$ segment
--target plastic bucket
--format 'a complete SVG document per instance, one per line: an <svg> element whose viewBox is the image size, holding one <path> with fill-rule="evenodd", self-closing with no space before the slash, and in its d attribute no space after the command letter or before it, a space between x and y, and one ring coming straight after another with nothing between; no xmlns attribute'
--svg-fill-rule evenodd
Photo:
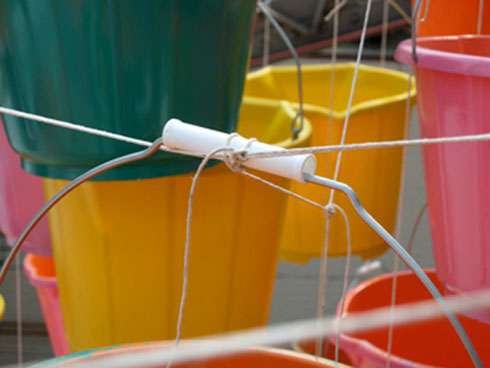
<svg viewBox="0 0 490 368"><path fill-rule="evenodd" d="M428 2L430 1L429 8L425 22L419 22L417 27L418 31L418 36L438 36L449 35L476 34L478 30L478 23L480 0L426 0L421 3L419 19L424 19L425 11ZM482 34L490 34L490 1L483 0L482 26L481 31ZM415 4L415 0L412 0L412 8Z"/></svg>
<svg viewBox="0 0 490 368"><path fill-rule="evenodd" d="M77 189L50 212L50 224L60 293L67 336L72 351L121 343L174 338L180 299L188 197L191 183L191 174L166 178L121 182L89 182ZM190 246L189 285L183 327L183 337L191 337L267 324L275 273L281 228L287 196L277 190L233 172L223 164L204 171L198 183L193 207L192 242ZM290 127L295 111L289 104L245 99L242 107L239 134L285 147L306 146L312 136L309 121L297 141L291 141ZM50 197L67 182L44 178L46 195ZM289 180L262 175L275 183L287 187Z"/></svg>
<svg viewBox="0 0 490 368"><path fill-rule="evenodd" d="M295 351L312 355L316 354L316 340L311 340L309 341L302 341L293 343L292 347ZM336 346L327 339L323 339L322 354L321 356L326 359L335 360L335 350ZM339 353L338 362L344 364L351 366L352 363L348 356L344 351L339 348Z"/></svg>
<svg viewBox="0 0 490 368"><path fill-rule="evenodd" d="M434 257L438 276L449 292L456 293L490 288L490 259L488 231L490 227L490 217L487 209L490 205L488 165L490 161L490 142L470 142L432 145L424 146L422 150ZM444 137L486 133L490 132L490 36L448 36L417 39L418 64L416 70L418 90L420 133L423 138ZM410 40L400 43L396 53L397 60L412 64ZM490 324L490 311L478 313L475 317Z"/></svg>
<svg viewBox="0 0 490 368"><path fill-rule="evenodd" d="M223 357L213 358L187 363L173 363L172 366L179 368L227 368L231 367L238 368L242 367L247 368L251 367L260 368L326 368L330 367L347 368L347 366L341 365L336 365L332 362L325 359L312 357L307 355L281 349L265 348L251 348L239 353ZM173 346L168 343L140 343L135 344L104 348L95 349L67 356L54 359L33 366L31 367L36 368L55 366L67 367L85 365L98 365L101 359L133 352L138 353L157 351L160 349L168 349ZM187 343L188 344L206 345L214 344L211 342L201 343L197 342ZM152 365L151 368L156 368L161 366ZM160 367L166 367L166 363Z"/></svg>
<svg viewBox="0 0 490 368"><path fill-rule="evenodd" d="M346 143L355 143L402 139L404 134L405 113L408 84L408 75L404 73L361 65L359 72L356 90L346 139ZM402 149L378 149L344 153L338 180L352 186L366 209L389 231L393 230L396 216L402 157ZM318 209L292 198L288 202L281 246L281 259L303 263L314 257L320 257L323 246L326 219ZM311 121L313 128L312 146L329 145L328 137L331 72L331 65L303 66L304 115ZM296 67L269 67L250 74L246 81L245 95L278 100L298 101ZM347 198L337 194L334 201L345 209L350 221L353 253L365 259L377 256L387 250L387 245L360 219ZM331 144L339 144L345 116L355 63L337 64L335 74L334 105ZM333 216L331 224L329 256L344 256L347 250L345 225L341 216ZM292 190L315 201L326 204L330 190L312 185L293 183ZM318 163L317 174L331 177L335 169L336 154L317 154ZM410 95L415 97L415 88Z"/></svg>
<svg viewBox="0 0 490 368"><path fill-rule="evenodd" d="M0 229L6 237L7 244L12 245L35 213L41 208L45 201L42 183L41 179L27 173L21 169L19 156L11 149L6 138L2 122L0 122L0 178L1 176L0 185ZM27 238L21 248L22 251L47 256L51 255L51 244L47 219L43 219Z"/></svg>
<svg viewBox="0 0 490 368"><path fill-rule="evenodd" d="M36 289L41 306L51 343L55 356L65 355L69 353L69 347L65 336L57 283L53 259L50 257L37 256L33 254L28 254L24 260L24 271L29 281Z"/></svg>
<svg viewBox="0 0 490 368"><path fill-rule="evenodd" d="M248 59L256 0L219 0L139 1L88 0L84 1L44 0L21 2L14 0L0 0L0 77L3 85L0 91L0 105L146 140L153 140L161 136L162 128L168 119L174 118L224 131L234 131L237 123ZM102 162L135 151L134 145L4 115L4 120L9 140L15 150L21 154L23 167L30 173L51 178L71 179ZM129 166L118 168L100 176L98 180L124 180L172 175L191 171L197 163L195 158L166 154L162 152L148 160Z"/></svg>
<svg viewBox="0 0 490 368"><path fill-rule="evenodd" d="M472 366L470 358L449 321L444 317L428 321L408 324L394 327L392 344L391 368L406 368L435 366L444 367L467 367ZM364 368L385 368L387 358L388 328L354 334L342 334L340 338L340 346L347 354L355 367ZM352 313L362 312L391 305L392 274L387 274L363 282L347 293L345 303L345 317ZM418 279L411 272L403 271L398 274L396 301L397 305L432 299L428 292ZM488 349L488 336L490 336L490 326L463 316L457 316L468 334L479 354L484 366L490 365L490 349ZM441 291L443 288L432 269L426 273Z"/></svg>
<svg viewBox="0 0 490 368"><path fill-rule="evenodd" d="M4 316L5 310L5 301L2 295L0 293L0 322L2 321Z"/></svg>

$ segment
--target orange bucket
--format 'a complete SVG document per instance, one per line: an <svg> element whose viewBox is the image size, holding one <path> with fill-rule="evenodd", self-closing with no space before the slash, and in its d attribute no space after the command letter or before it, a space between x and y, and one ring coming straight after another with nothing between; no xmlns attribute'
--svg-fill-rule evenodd
<svg viewBox="0 0 490 368"><path fill-rule="evenodd" d="M188 363L172 364L173 368L227 368L231 367L236 368L296 368L349 368L342 364L336 364L328 360L286 350L270 348L251 348L242 350L242 352L227 356L207 359ZM94 349L54 359L32 366L34 368L57 366L61 367L84 366L82 365L97 367L101 359L113 356L121 355L133 352L147 352L156 351L159 349L168 349L172 347L171 343L167 342L162 342L158 343L140 343ZM212 342L190 342L186 343L199 345L206 344L212 344ZM166 363L162 365L151 365L151 368L166 367ZM145 367L142 363L141 367Z"/></svg>
<svg viewBox="0 0 490 368"><path fill-rule="evenodd" d="M423 0L420 6L419 19L424 18L427 3L430 2L426 20L418 24L418 37L450 35L469 34L477 34L480 0ZM490 34L490 0L483 0L483 9L481 34ZM412 9L415 4L415 0L412 0Z"/></svg>
<svg viewBox="0 0 490 368"><path fill-rule="evenodd" d="M471 367L472 363L466 351L449 321L444 317L431 320L393 327L393 340L391 362L391 368L434 367ZM339 347L344 350L355 367L362 368L385 368L387 359L388 327L354 334L341 334ZM385 274L361 283L346 294L344 318L353 313L364 312L375 308L386 307L391 304L392 274ZM415 275L408 271L398 273L396 303L398 305L432 299L429 293ZM490 366L490 351L489 346L490 326L463 316L457 316L474 345L485 367ZM427 274L442 293L443 287L436 277L435 270L427 270Z"/></svg>

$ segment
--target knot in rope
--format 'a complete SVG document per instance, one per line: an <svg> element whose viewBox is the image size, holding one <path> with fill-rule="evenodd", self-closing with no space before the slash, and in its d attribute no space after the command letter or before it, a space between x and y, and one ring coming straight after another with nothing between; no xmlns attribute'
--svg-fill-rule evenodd
<svg viewBox="0 0 490 368"><path fill-rule="evenodd" d="M334 216L336 212L336 208L334 204L330 203L324 207L325 212L328 217Z"/></svg>
<svg viewBox="0 0 490 368"><path fill-rule="evenodd" d="M246 169L243 164L247 159L246 155L249 151L250 146L258 140L254 138L250 138L244 148L239 150L230 150L223 153L225 163L232 171L237 172L242 172ZM229 145L233 139L241 136L237 133L231 133L226 142L226 147L233 148Z"/></svg>

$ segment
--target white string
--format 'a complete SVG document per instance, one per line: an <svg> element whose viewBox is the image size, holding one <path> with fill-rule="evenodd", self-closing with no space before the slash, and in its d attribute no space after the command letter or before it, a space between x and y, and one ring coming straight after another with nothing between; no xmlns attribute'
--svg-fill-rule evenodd
<svg viewBox="0 0 490 368"><path fill-rule="evenodd" d="M317 310L318 319L324 316L326 308L326 295L328 272L328 251L329 247L330 219L331 215L326 211L326 224L324 244L322 252L322 261L320 266L319 279L319 294ZM340 145L344 145L354 96L359 68L362 56L371 6L372 0L368 0L367 2L364 21L357 55L355 68L352 81L349 99L341 136ZM337 180L340 168L342 157L342 151L337 156L333 180ZM332 189L330 192L330 196L327 206L333 204L335 191ZM317 342L316 352L321 354L323 342Z"/></svg>
<svg viewBox="0 0 490 368"><path fill-rule="evenodd" d="M264 16L264 21L263 50L263 62L262 64L265 68L269 63L270 43L270 22L267 17Z"/></svg>
<svg viewBox="0 0 490 368"><path fill-rule="evenodd" d="M339 0L335 0L334 5L334 9L338 8L333 17L333 37L331 61L330 101L330 105L327 142L330 146L332 140L333 118L334 109L335 81L336 67L338 47L339 15L339 5ZM318 285L317 308L317 318L323 318L326 308L326 288L327 278L328 256L326 251L328 248L328 244L324 244L322 248L321 260ZM323 337L321 337L316 341L315 354L318 358L322 356L323 342ZM326 226L324 234L326 240L330 235L330 228L328 220L326 218ZM327 172L325 173L327 177L329 176L330 160L330 155L327 156L326 168Z"/></svg>
<svg viewBox="0 0 490 368"><path fill-rule="evenodd" d="M132 349L98 358L96 362L98 368L128 367L151 367L160 366L170 361L180 362L202 360L213 357L221 357L242 351L247 348L259 346L281 346L296 341L312 340L321 335L334 335L338 329L338 321L336 317L332 316L319 321L314 319L289 322L274 326L269 326L243 331L210 336L200 343L194 344L183 344L176 348L170 348L164 345L151 349ZM389 316L390 312L389 307L378 308L364 312L350 313L342 320L342 333L350 334L387 327L392 321L397 325L403 325L420 322L444 316L444 312L436 301L431 300L404 304L395 308L393 321ZM490 307L490 291L482 291L460 296L450 296L446 298L448 306L455 313L468 312ZM87 363L82 360L73 362L70 367L86 367Z"/></svg>
<svg viewBox="0 0 490 368"><path fill-rule="evenodd" d="M345 271L344 272L344 276L342 294L340 302L340 310L338 324L338 329L336 338L335 353L335 363L338 364L339 358L339 352L341 329L341 325L345 307L345 299L347 291L349 280L350 267L351 259L351 237L350 224L347 216L344 210L340 206L336 204L332 204L333 207L340 211L344 219L346 230L347 250Z"/></svg>
<svg viewBox="0 0 490 368"><path fill-rule="evenodd" d="M483 17L484 1L485 0L479 0L479 11L478 16L477 33L479 35L481 35L482 21Z"/></svg>
<svg viewBox="0 0 490 368"><path fill-rule="evenodd" d="M387 0L392 7L401 15L408 24L411 24L412 21L410 15L408 15L400 5L394 0Z"/></svg>
<svg viewBox="0 0 490 368"><path fill-rule="evenodd" d="M177 348L181 337L181 331L184 312L185 302L187 294L188 276L189 253L191 236L192 212L194 195L198 179L210 159L215 155L220 152L233 149L227 147L220 147L208 153L201 162L194 176L193 177L188 200L188 209L186 227L186 237L184 255L183 278L181 299L180 304L178 317L176 337L174 344L174 348ZM171 368L172 360L169 360L167 368Z"/></svg>
<svg viewBox="0 0 490 368"><path fill-rule="evenodd" d="M364 22L361 35L357 56L355 68L351 86L350 94L341 138L340 145L344 145L345 140L351 112L354 95L355 92L358 73L363 51L367 27L368 23L372 0L367 0ZM333 180L337 180L339 172L342 156L342 152L339 152L337 159ZM333 200L335 191L332 189L331 191L329 203L333 203Z"/></svg>
<svg viewBox="0 0 490 368"><path fill-rule="evenodd" d="M388 0L383 0L383 7L382 26L381 43L380 62L380 66L383 67L385 66L386 59L387 41L388 27L389 5Z"/></svg>
<svg viewBox="0 0 490 368"><path fill-rule="evenodd" d="M395 238L400 242L402 223L404 202L403 200L405 189L406 163L406 147L403 147L402 152L402 163L400 179L400 186L398 198L397 215L395 231ZM407 95L405 111L405 123L404 140L409 136L411 125L410 117L411 111L411 94L413 73L413 69L411 67L408 80ZM395 255L394 260L392 284L391 303L391 310L393 310L396 302L397 281L399 265L398 257ZM386 364L386 368L390 368L391 364L391 358L393 334L393 326L390 325L388 333L387 359Z"/></svg>
<svg viewBox="0 0 490 368"><path fill-rule="evenodd" d="M428 206L426 201L421 209L420 209L413 227L410 236L409 240L407 244L407 252L411 253L412 248L416 233L417 233L421 220Z"/></svg>
<svg viewBox="0 0 490 368"><path fill-rule="evenodd" d="M490 133L485 133L481 134L466 135L447 137L429 138L389 141L370 142L340 145L332 145L303 148L283 149L275 151L271 151L255 152L247 154L244 160L248 160L258 158L267 158L299 155L308 153L319 154L337 152L358 151L362 150L417 146L436 144L471 142L482 142L490 140ZM91 128L81 125L44 117L39 115L25 113L17 110L0 107L0 113L20 117L31 120L99 136L142 146L149 147L151 142L133 138L118 134L112 133L102 130ZM207 154L174 149L162 145L160 150L169 152L182 154L195 157L203 157ZM224 156L218 155L212 158L224 160Z"/></svg>
<svg viewBox="0 0 490 368"><path fill-rule="evenodd" d="M21 266L22 262L21 257L17 257L15 261L15 273L16 295L16 319L17 341L17 363L19 368L23 368L23 344L22 315L22 268Z"/></svg>

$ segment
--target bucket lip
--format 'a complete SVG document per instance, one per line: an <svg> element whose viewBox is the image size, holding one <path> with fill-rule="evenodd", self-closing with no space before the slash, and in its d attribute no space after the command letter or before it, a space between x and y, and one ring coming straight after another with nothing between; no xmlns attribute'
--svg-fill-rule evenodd
<svg viewBox="0 0 490 368"><path fill-rule="evenodd" d="M56 276L46 276L40 275L37 269L33 264L36 257L41 257L33 254L27 254L24 259L23 266L24 272L29 281L33 286L38 287L36 286L57 287L57 280ZM51 258L50 256L45 258Z"/></svg>
<svg viewBox="0 0 490 368"><path fill-rule="evenodd" d="M244 96L242 101L242 105L265 105L272 108L279 108L283 109L286 114L293 120L297 113L294 108L292 104L288 101L284 100L274 100L251 96ZM294 140L290 137L281 141L268 143L284 148L299 147L304 147L308 146L309 141L313 132L312 124L306 116L304 116L304 123L303 128L298 135L298 137Z"/></svg>
<svg viewBox="0 0 490 368"><path fill-rule="evenodd" d="M31 366L35 367L62 366L73 364L81 363L87 359L93 359L102 358L114 354L127 352L129 350L150 350L164 347L169 348L174 346L173 341L155 341L151 342L145 342L114 345L106 347L96 348L54 358ZM334 366L330 360L320 357L315 357L308 354L298 352L284 349L262 346L243 348L238 353L254 352L264 353L277 356L288 356L294 359L299 359L315 363L319 366L326 367ZM180 342L183 344L188 343L193 344L213 344L213 340L185 340ZM338 368L347 368L347 366L339 363Z"/></svg>
<svg viewBox="0 0 490 368"><path fill-rule="evenodd" d="M386 352L368 341L344 334L340 334L339 347L343 349L348 355L354 354L357 356L361 356L366 360L375 363L375 366L384 366L386 362ZM394 273L387 273L372 278L362 282L347 292L345 297L344 318L350 314L347 310L352 301L361 291L370 287L382 281L392 279ZM415 365L420 368L431 367L431 366L407 360L392 353L390 360L393 367L398 368L404 368ZM413 275L413 272L409 270L404 270L397 273L398 277ZM427 268L423 271L430 275L436 275L436 270L432 268ZM340 314L340 302L336 312L338 318ZM331 336L330 339L334 344L336 336Z"/></svg>
<svg viewBox="0 0 490 368"><path fill-rule="evenodd" d="M404 91L387 97L378 98L359 103L352 106L350 116L381 107L407 100L407 91L405 88ZM296 66L270 66L270 65L255 71L251 72L247 76L247 80L252 79L260 78L277 73L296 73ZM329 108L311 104L304 103L303 105L305 112L331 116L336 120L344 120L347 113L347 109L341 110L334 110L332 113ZM391 77L406 80L408 86L409 74L400 71L372 66L371 65L359 64L359 70L370 73L381 73L389 75ZM320 63L322 64L310 64L302 66L302 72L312 72L331 71L332 67L330 64ZM356 62L344 62L336 64L336 70L355 69ZM257 97L266 100L279 100L286 101L292 105L295 109L299 109L299 104L285 99L281 99L265 97ZM410 96L412 103L416 103L416 90L415 83L411 84ZM253 97L255 96L245 94L246 97Z"/></svg>
<svg viewBox="0 0 490 368"><path fill-rule="evenodd" d="M422 46L417 45L416 50L418 61L415 63L412 57L412 43L410 38L401 42L398 46L395 53L395 59L402 63L417 67L445 72L474 76L479 77L490 77L490 57L471 55L437 50ZM417 38L417 42L433 41L480 39L485 39L490 40L490 35L479 35L467 34L465 35L442 36L424 37Z"/></svg>

